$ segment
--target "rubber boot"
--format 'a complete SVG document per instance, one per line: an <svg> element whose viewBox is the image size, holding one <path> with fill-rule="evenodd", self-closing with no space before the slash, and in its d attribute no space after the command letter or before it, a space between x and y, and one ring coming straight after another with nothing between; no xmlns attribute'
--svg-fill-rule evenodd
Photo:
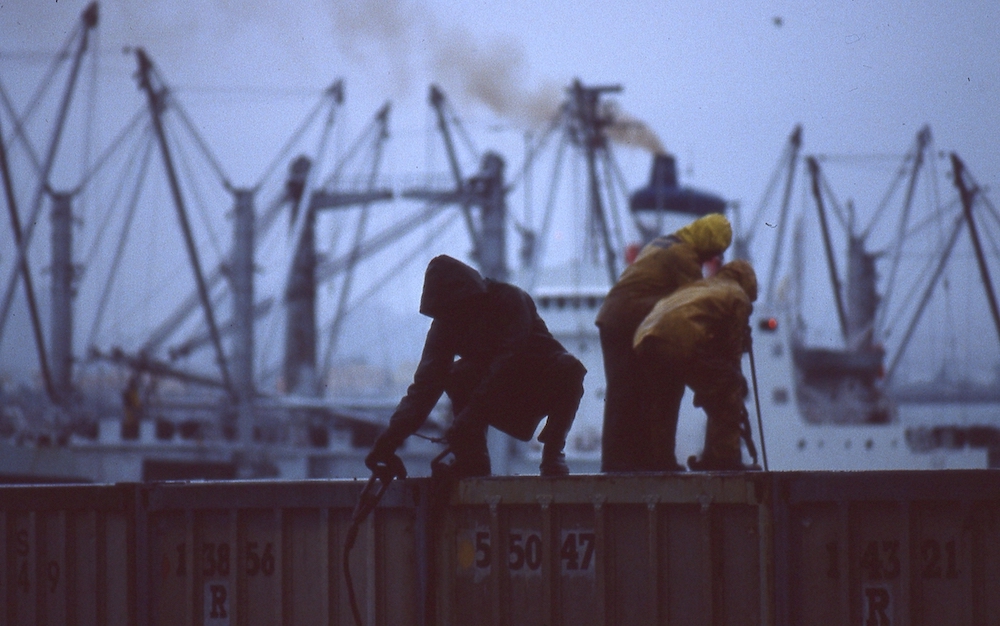
<svg viewBox="0 0 1000 626"><path fill-rule="evenodd" d="M543 446L542 460L539 467L541 476L545 477L562 476L570 474L563 450L564 444L548 443Z"/></svg>
<svg viewBox="0 0 1000 626"><path fill-rule="evenodd" d="M471 428L457 430L451 430L445 435L454 458L447 471L455 479L486 476L491 476L491 464L486 439L485 429Z"/></svg>

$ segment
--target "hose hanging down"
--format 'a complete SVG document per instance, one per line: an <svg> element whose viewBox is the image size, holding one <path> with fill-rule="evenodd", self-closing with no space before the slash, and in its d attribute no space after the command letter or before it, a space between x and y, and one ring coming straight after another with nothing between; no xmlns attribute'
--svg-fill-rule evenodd
<svg viewBox="0 0 1000 626"><path fill-rule="evenodd" d="M349 601L356 626L363 626L353 585L353 581L350 570L349 557L357 538L360 526L377 506L394 478L406 479L406 469L401 459L394 454L388 463L381 463L376 466L371 477L361 493L357 504L352 515L352 520L346 536L343 554L343 568Z"/></svg>

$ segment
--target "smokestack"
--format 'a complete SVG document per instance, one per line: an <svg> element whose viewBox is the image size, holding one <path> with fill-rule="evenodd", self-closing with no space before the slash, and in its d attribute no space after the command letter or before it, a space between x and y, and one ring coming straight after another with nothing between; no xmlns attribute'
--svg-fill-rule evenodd
<svg viewBox="0 0 1000 626"><path fill-rule="evenodd" d="M673 156L665 153L660 153L654 155L650 180L650 184L658 188L664 187L677 188L677 181L676 161Z"/></svg>
<svg viewBox="0 0 1000 626"><path fill-rule="evenodd" d="M664 153L654 154L651 169L649 185L634 192L630 199L630 209L634 212L662 212L688 214L700 217L712 213L724 213L727 203L721 198L713 194L678 185L676 165L674 156Z"/></svg>

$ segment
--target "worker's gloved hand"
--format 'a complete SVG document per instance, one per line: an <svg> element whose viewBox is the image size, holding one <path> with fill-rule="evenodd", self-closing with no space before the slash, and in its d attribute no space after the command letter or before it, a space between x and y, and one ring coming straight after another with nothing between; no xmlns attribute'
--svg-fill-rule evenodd
<svg viewBox="0 0 1000 626"><path fill-rule="evenodd" d="M405 467L401 459L394 453L399 445L393 437L387 436L388 432L381 435L376 441L372 449L365 459L365 465L373 472L379 472L388 469L393 475L402 478L406 476Z"/></svg>

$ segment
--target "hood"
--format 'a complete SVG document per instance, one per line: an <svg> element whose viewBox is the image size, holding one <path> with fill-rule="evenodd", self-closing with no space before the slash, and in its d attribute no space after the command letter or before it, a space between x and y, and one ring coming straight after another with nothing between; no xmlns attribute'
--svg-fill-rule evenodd
<svg viewBox="0 0 1000 626"><path fill-rule="evenodd" d="M426 269L419 310L420 313L432 318L439 318L458 308L459 304L472 296L487 293L487 285L482 276L473 268L447 255L439 255L431 260Z"/></svg>
<svg viewBox="0 0 1000 626"><path fill-rule="evenodd" d="M703 217L678 230L675 234L680 240L693 246L697 251L700 259L704 261L725 251L730 245L732 238L732 229L728 220L722 214L714 213Z"/></svg>
<svg viewBox="0 0 1000 626"><path fill-rule="evenodd" d="M714 277L718 279L731 280L737 283L746 294L751 302L756 301L758 293L758 286L755 272L749 262L742 260L734 260L723 265Z"/></svg>

